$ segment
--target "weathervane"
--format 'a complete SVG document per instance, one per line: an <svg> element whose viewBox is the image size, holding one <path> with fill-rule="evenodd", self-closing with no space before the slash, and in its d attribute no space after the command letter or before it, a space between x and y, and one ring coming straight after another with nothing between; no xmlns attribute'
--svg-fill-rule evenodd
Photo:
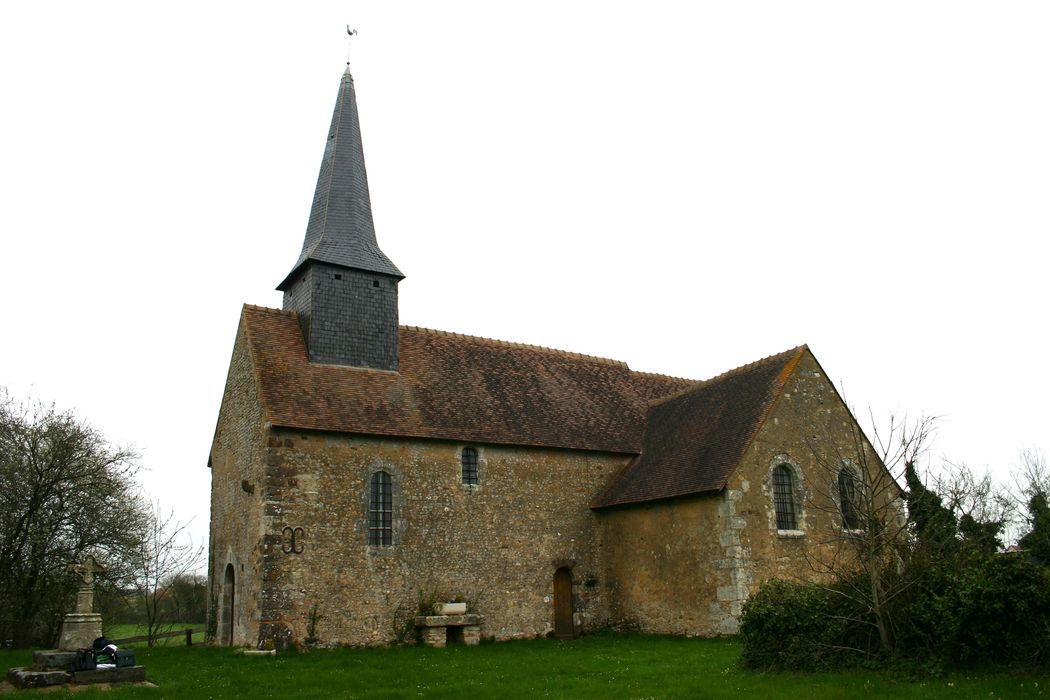
<svg viewBox="0 0 1050 700"><path fill-rule="evenodd" d="M349 25L347 25L346 30L349 38L357 35L358 33L356 29L351 29ZM350 63L350 48L351 42L348 37L347 59L346 64L349 69Z"/></svg>

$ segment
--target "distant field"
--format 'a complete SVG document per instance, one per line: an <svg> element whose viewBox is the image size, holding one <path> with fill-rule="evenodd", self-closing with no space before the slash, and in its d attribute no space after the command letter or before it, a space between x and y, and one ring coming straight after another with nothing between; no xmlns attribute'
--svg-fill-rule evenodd
<svg viewBox="0 0 1050 700"><path fill-rule="evenodd" d="M752 674L736 668L741 646L736 641L637 636L596 635L573 641L538 640L448 648L339 649L258 657L237 656L229 648L171 646L137 650L138 661L147 667L147 676L161 688L134 688L77 693L78 700L95 697L113 700L120 698L404 698L597 698L603 700L646 698L852 700L859 697L926 700L974 698L1025 698L1049 696L1050 677L971 673L916 681L874 672L803 674ZM28 664L29 652L2 651L0 667Z"/></svg>
<svg viewBox="0 0 1050 700"><path fill-rule="evenodd" d="M104 631L105 636L111 639L120 639L147 635L147 628L143 625L110 625ZM201 631L192 635L193 644L202 644L205 640L204 630L206 625L202 623L181 623L162 627L161 632L170 632L183 631L188 628ZM170 645L185 646L185 639L184 634L176 637L167 638L158 640L156 644L165 646ZM146 646L146 642L136 642L123 645L136 648Z"/></svg>

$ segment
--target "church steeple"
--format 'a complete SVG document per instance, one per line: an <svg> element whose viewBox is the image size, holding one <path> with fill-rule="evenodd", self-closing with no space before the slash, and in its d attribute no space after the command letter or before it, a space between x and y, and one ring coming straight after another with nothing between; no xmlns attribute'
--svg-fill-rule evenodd
<svg viewBox="0 0 1050 700"><path fill-rule="evenodd" d="M379 248L374 229L353 79L348 67L342 77L316 187L302 251L291 271L276 289L284 292L284 308L298 312L311 361L397 370L397 336L398 332L397 285L404 276Z"/></svg>

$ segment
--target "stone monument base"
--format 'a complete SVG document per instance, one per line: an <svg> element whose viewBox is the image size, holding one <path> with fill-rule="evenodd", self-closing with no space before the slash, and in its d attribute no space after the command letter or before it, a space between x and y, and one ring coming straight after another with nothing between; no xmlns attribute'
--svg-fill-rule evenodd
<svg viewBox="0 0 1050 700"><path fill-rule="evenodd" d="M95 639L102 636L102 616L97 613L70 613L65 615L59 639L59 650L74 650L84 648L90 649Z"/></svg>
<svg viewBox="0 0 1050 700"><path fill-rule="evenodd" d="M121 668L88 670L72 672L57 670L36 670L29 668L10 668L6 679L17 688L36 688L60 685L84 685L104 683L117 683L140 682L145 681L146 675L144 666L131 666Z"/></svg>
<svg viewBox="0 0 1050 700"><path fill-rule="evenodd" d="M33 666L26 668L17 667L8 669L7 680L17 688L36 688L61 685L81 685L109 683L145 682L145 666L134 666L106 669L96 669L77 671L69 671L70 664L75 661L76 651L50 650L33 652Z"/></svg>

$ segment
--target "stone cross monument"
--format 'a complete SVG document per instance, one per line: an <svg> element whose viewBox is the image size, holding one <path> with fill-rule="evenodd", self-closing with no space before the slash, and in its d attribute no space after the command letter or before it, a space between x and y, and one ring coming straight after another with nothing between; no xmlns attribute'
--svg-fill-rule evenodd
<svg viewBox="0 0 1050 700"><path fill-rule="evenodd" d="M60 636L59 650L72 650L91 647L94 640L102 635L102 619L100 614L93 612L93 590L95 575L104 571L93 556L88 554L82 563L70 565L70 569L81 577L82 584L78 591L75 611L65 615Z"/></svg>

